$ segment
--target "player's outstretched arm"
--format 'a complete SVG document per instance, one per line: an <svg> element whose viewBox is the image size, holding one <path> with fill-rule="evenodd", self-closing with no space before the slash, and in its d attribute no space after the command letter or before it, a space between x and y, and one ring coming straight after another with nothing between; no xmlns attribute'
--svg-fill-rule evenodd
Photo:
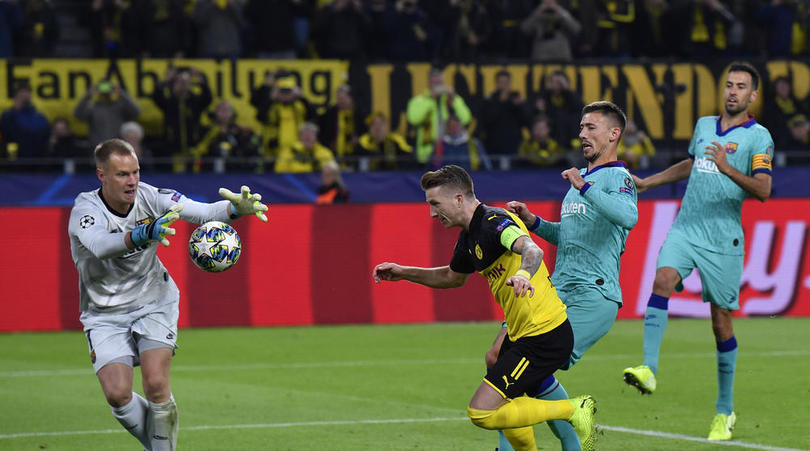
<svg viewBox="0 0 810 451"><path fill-rule="evenodd" d="M180 217L179 213L183 208L183 204L176 204L165 213L153 222L135 227L125 238L125 243L130 250L141 246L151 241L158 241L164 246L169 246L169 240L165 237L175 235L175 229L168 227Z"/></svg>
<svg viewBox="0 0 810 451"><path fill-rule="evenodd" d="M378 264L374 268L372 274L375 283L379 283L382 281L394 281L405 280L427 286L433 288L456 288L464 285L469 274L459 273L451 270L449 266L430 268L414 267L402 266L395 263L387 262Z"/></svg>
<svg viewBox="0 0 810 451"><path fill-rule="evenodd" d="M633 175L633 179L636 185L637 193L641 193L647 190L661 185L673 183L688 178L690 174L693 163L691 159L686 159L671 166L665 170L649 176L643 179Z"/></svg>
<svg viewBox="0 0 810 451"><path fill-rule="evenodd" d="M531 212L526 204L518 201L509 201L505 206L506 210L513 213L519 217L530 231L536 234L545 240L552 244L557 245L559 236L559 231L560 223L547 221L537 216Z"/></svg>
<svg viewBox="0 0 810 451"><path fill-rule="evenodd" d="M240 194L236 194L225 188L219 188L219 195L232 203L229 206L229 213L241 216L254 214L263 222L267 222L268 219L264 212L269 211L267 205L261 203L261 195L257 193L251 194L249 187L242 185Z"/></svg>

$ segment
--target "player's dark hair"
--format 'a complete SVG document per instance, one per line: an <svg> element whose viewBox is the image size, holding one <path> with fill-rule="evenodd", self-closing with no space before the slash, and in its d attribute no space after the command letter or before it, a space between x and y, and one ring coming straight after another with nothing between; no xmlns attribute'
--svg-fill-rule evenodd
<svg viewBox="0 0 810 451"><path fill-rule="evenodd" d="M585 106L582 111L582 115L593 112L598 112L608 117L617 123L622 133L623 134L626 127L627 119L625 114L622 109L615 104L609 101L596 101Z"/></svg>
<svg viewBox="0 0 810 451"><path fill-rule="evenodd" d="M127 142L121 139L114 138L105 141L99 144L95 149L94 156L97 168L100 168L108 163L111 155L116 154L124 156L131 155L137 159L137 155L131 145Z"/></svg>
<svg viewBox="0 0 810 451"><path fill-rule="evenodd" d="M751 77L752 83L752 90L757 91L760 78L759 72L757 70L754 66L747 62L741 61L735 61L730 64L728 72L744 72L748 73Z"/></svg>
<svg viewBox="0 0 810 451"><path fill-rule="evenodd" d="M466 170L456 165L446 165L435 171L426 172L421 179L421 187L426 192L428 189L445 185L462 189L464 194L470 196L474 195L474 191L473 180Z"/></svg>
<svg viewBox="0 0 810 451"><path fill-rule="evenodd" d="M508 70L504 69L500 69L496 74L496 79L503 76L510 77L511 79L511 74Z"/></svg>

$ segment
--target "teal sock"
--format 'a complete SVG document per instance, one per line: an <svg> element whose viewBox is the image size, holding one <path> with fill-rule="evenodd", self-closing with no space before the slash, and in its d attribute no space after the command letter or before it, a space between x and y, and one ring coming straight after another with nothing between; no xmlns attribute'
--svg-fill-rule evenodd
<svg viewBox="0 0 810 451"><path fill-rule="evenodd" d="M722 342L717 342L718 384L718 396L716 404L717 413L729 415L733 410L733 387L737 356L737 343L736 339L733 335L730 339Z"/></svg>
<svg viewBox="0 0 810 451"><path fill-rule="evenodd" d="M579 439L574 428L568 421L559 420L547 421L551 430L561 443L563 451L581 451L581 447ZM545 400L561 400L570 398L562 385L558 382L544 393L540 393L537 398Z"/></svg>
<svg viewBox="0 0 810 451"><path fill-rule="evenodd" d="M581 451L581 446L576 432L569 422L561 420L554 420L547 422L551 430L561 443L563 451ZM564 388L553 376L549 376L541 385L536 397L545 400L558 400L569 399L568 395ZM498 451L514 451L513 448L501 431L499 431L500 437L499 442Z"/></svg>
<svg viewBox="0 0 810 451"><path fill-rule="evenodd" d="M644 360L644 365L646 365L651 369L653 373L657 373L659 353L668 318L668 298L653 293L649 298L644 320L643 348Z"/></svg>
<svg viewBox="0 0 810 451"><path fill-rule="evenodd" d="M501 430L498 431L499 435L499 444L497 450L500 451L514 451L514 449L508 441L505 436Z"/></svg>

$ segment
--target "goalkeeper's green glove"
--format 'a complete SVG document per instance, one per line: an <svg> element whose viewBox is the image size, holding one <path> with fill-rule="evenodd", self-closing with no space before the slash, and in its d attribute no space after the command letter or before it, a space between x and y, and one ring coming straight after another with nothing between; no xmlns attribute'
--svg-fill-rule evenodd
<svg viewBox="0 0 810 451"><path fill-rule="evenodd" d="M246 186L241 186L241 194L236 194L225 188L219 188L219 195L230 201L232 213L241 216L255 214L262 222L267 222L268 218L262 213L268 211L268 207L260 202L261 198L261 194L250 194L250 188Z"/></svg>
<svg viewBox="0 0 810 451"><path fill-rule="evenodd" d="M151 223L138 226L131 231L131 239L137 248L151 241L158 241L164 246L169 246L170 243L166 237L175 235L175 229L168 227L174 222L179 219L179 213L183 208L183 204L177 204L172 207L164 214Z"/></svg>

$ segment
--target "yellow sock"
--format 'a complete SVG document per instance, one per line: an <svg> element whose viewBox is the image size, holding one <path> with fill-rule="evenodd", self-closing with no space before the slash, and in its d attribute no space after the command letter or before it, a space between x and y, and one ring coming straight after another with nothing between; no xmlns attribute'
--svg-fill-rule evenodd
<svg viewBox="0 0 810 451"><path fill-rule="evenodd" d="M485 410L468 408L468 414L475 425L487 429L497 429L520 428L551 420L569 420L573 414L573 406L568 400L548 401L524 396L510 400L495 410Z"/></svg>
<svg viewBox="0 0 810 451"><path fill-rule="evenodd" d="M514 449L516 451L537 451L537 446L535 440L534 431L532 426L527 426L527 427L507 429L503 429L502 432Z"/></svg>

